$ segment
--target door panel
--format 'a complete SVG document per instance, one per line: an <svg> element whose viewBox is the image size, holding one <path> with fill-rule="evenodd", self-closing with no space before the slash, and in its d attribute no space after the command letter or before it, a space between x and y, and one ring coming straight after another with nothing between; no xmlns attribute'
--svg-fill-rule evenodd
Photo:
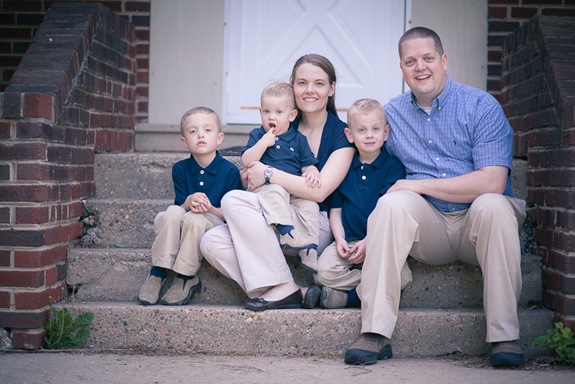
<svg viewBox="0 0 575 384"><path fill-rule="evenodd" d="M345 120L345 111L357 98L372 97L383 103L402 92L402 81L396 44L404 30L408 0L226 0L225 80L223 121L228 124L259 124L260 120L258 110L261 91L265 85L274 80L288 80L294 63L300 56L309 53L318 53L324 55L334 64L338 78L336 102L341 118Z"/></svg>

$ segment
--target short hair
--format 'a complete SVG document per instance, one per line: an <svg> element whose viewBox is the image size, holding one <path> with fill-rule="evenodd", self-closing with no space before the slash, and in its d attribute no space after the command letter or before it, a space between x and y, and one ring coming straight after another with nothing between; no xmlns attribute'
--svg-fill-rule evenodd
<svg viewBox="0 0 575 384"><path fill-rule="evenodd" d="M261 96L262 100L265 97L289 97L293 104L291 105L295 106L295 99L293 87L291 84L283 81L276 81L269 84L262 90Z"/></svg>
<svg viewBox="0 0 575 384"><path fill-rule="evenodd" d="M298 68L302 65L307 63L315 66L321 69L326 73L328 77L329 85L337 82L335 69L333 65L330 60L323 56L318 54L306 54L298 59L295 63L293 67L292 72L290 76L290 83L293 85L295 81L295 76ZM335 104L335 91L332 96L328 97L328 101L326 107L327 110L331 112L336 116L338 116L337 110Z"/></svg>
<svg viewBox="0 0 575 384"><path fill-rule="evenodd" d="M382 117L383 122L387 124L387 120L385 110L382 104L377 101L378 100L373 99L363 98L355 101L348 110L347 115L347 121L348 127L350 126L352 121L353 117L359 114L365 114L376 111L380 113Z"/></svg>
<svg viewBox="0 0 575 384"><path fill-rule="evenodd" d="M190 116L194 114L201 113L209 114L213 115L216 120L217 128L219 133L221 130L221 122L219 117L217 113L213 110L207 107L199 106L197 106L186 111L183 115L181 119L180 126L180 131L183 137L185 131L184 130L184 126L186 119Z"/></svg>
<svg viewBox="0 0 575 384"><path fill-rule="evenodd" d="M398 48L400 59L402 58L402 45L405 41L417 38L429 38L433 39L435 47L436 52L440 55L444 55L444 52L441 40L438 34L434 31L428 28L424 27L413 27L404 33L400 39L398 44Z"/></svg>

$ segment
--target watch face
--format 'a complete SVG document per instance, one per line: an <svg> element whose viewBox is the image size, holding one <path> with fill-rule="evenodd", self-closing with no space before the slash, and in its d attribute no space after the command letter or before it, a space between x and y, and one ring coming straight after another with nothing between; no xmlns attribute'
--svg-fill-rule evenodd
<svg viewBox="0 0 575 384"><path fill-rule="evenodd" d="M264 174L266 177L270 177L272 174L272 169L269 167L264 170Z"/></svg>

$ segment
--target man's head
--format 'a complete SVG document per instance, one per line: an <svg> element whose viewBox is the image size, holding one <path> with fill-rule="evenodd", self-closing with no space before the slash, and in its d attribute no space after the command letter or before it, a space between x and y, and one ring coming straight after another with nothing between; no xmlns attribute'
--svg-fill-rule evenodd
<svg viewBox="0 0 575 384"><path fill-rule="evenodd" d="M423 27L414 27L403 34L399 41L398 46L400 58L400 67L402 71L404 79L414 94L419 104L425 107L431 107L433 100L443 91L446 82L448 57L444 52L440 38L433 30Z"/></svg>

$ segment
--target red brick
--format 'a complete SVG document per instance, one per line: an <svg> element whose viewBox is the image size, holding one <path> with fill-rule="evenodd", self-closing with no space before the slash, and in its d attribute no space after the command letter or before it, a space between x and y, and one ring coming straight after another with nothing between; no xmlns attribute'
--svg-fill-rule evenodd
<svg viewBox="0 0 575 384"><path fill-rule="evenodd" d="M47 286L51 286L61 282L65 281L66 277L66 265L63 263L59 263L46 269L45 274L45 283Z"/></svg>
<svg viewBox="0 0 575 384"><path fill-rule="evenodd" d="M50 216L49 207L45 206L33 206L31 207L16 207L15 211L16 215L16 224L41 224L49 222Z"/></svg>
<svg viewBox="0 0 575 384"><path fill-rule="evenodd" d="M3 224L9 224L10 222L10 208L8 207L1 207L0 210L0 223Z"/></svg>
<svg viewBox="0 0 575 384"><path fill-rule="evenodd" d="M29 202L40 202L55 201L60 199L60 187L56 185L22 185L24 184L16 185L0 185L0 201Z"/></svg>
<svg viewBox="0 0 575 384"><path fill-rule="evenodd" d="M40 287L44 285L44 270L32 271L4 270L0 271L0 272L0 286L7 287L26 287L35 288Z"/></svg>
<svg viewBox="0 0 575 384"><path fill-rule="evenodd" d="M47 147L46 143L29 142L25 143L23 142L9 143L0 143L0 160L6 161L23 160L45 160L47 157Z"/></svg>
<svg viewBox="0 0 575 384"><path fill-rule="evenodd" d="M7 139L11 138L11 130L12 124L9 122L0 122L0 139Z"/></svg>
<svg viewBox="0 0 575 384"><path fill-rule="evenodd" d="M12 251L0 249L0 267L7 267L11 266L11 257Z"/></svg>
<svg viewBox="0 0 575 384"><path fill-rule="evenodd" d="M507 16L507 12L508 8L507 7L495 6L489 6L488 9L488 19L505 19Z"/></svg>
<svg viewBox="0 0 575 384"><path fill-rule="evenodd" d="M5 309L9 309L11 306L11 296L10 292L4 291L0 291L0 308ZM1 324L1 320L0 322Z"/></svg>
<svg viewBox="0 0 575 384"><path fill-rule="evenodd" d="M36 350L41 348L44 342L44 332L43 328L39 328L35 330L26 330L12 329L13 346L16 348L30 350Z"/></svg>
<svg viewBox="0 0 575 384"><path fill-rule="evenodd" d="M41 249L37 248L29 251L14 250L14 262L16 268L33 268L42 267L65 261L67 257L68 245L59 245L49 248Z"/></svg>
<svg viewBox="0 0 575 384"><path fill-rule="evenodd" d="M57 141L63 141L64 134L64 130L61 128L56 128L51 125L39 122L22 121L18 121L16 125L16 137L24 139L47 139L52 142Z"/></svg>
<svg viewBox="0 0 575 384"><path fill-rule="evenodd" d="M66 296L66 286L63 282L51 288L35 291L15 292L15 309L19 310L34 309L40 309L50 305L52 303L60 301Z"/></svg>
<svg viewBox="0 0 575 384"><path fill-rule="evenodd" d="M531 7L512 7L511 10L511 17L515 19L529 19L532 17L537 15L537 8Z"/></svg>
<svg viewBox="0 0 575 384"><path fill-rule="evenodd" d="M24 117L43 118L51 121L54 117L53 109L54 111L54 98L51 94L37 93L26 93L25 96L24 113Z"/></svg>

